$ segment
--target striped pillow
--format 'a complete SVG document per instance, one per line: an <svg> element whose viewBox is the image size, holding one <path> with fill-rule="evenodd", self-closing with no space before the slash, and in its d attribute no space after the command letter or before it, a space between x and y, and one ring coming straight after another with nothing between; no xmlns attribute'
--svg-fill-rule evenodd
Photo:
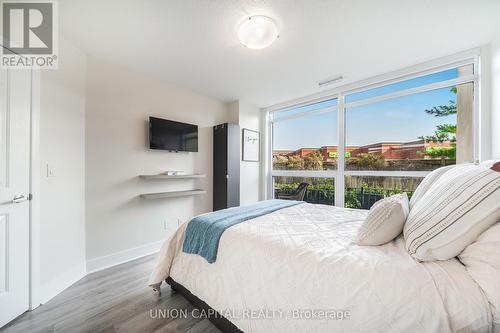
<svg viewBox="0 0 500 333"><path fill-rule="evenodd" d="M468 245L472 243L481 233L500 219L500 173L483 166L468 163L456 166L448 170L431 185L429 189L416 204L412 207L404 228L404 237L409 254L420 261L445 260L455 257Z"/></svg>
<svg viewBox="0 0 500 333"><path fill-rule="evenodd" d="M411 198L410 203L410 208L414 206L423 196L436 181L447 171L456 166L451 164L450 166L442 167L435 170L428 174L422 181L418 186Z"/></svg>

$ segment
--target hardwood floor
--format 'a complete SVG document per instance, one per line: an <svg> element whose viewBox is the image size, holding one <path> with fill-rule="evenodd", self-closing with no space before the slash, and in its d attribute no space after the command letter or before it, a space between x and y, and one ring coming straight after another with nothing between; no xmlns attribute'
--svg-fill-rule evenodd
<svg viewBox="0 0 500 333"><path fill-rule="evenodd" d="M220 332L209 320L196 318L191 315L192 305L181 295L171 290L168 285L162 284L162 294L155 293L147 285L147 280L154 264L155 256L148 256L89 275L82 279L47 303L32 311L24 314L0 330L1 333L50 332L127 332L168 332L211 333ZM188 317L157 318L157 311L165 311L170 309L187 310Z"/></svg>

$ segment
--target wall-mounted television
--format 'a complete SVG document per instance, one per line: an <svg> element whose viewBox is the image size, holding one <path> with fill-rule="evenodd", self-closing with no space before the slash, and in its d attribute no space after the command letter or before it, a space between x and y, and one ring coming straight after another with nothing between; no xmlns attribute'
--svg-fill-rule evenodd
<svg viewBox="0 0 500 333"><path fill-rule="evenodd" d="M149 143L150 149L173 151L177 151L198 152L198 126L196 125L178 122L154 117L149 117Z"/></svg>

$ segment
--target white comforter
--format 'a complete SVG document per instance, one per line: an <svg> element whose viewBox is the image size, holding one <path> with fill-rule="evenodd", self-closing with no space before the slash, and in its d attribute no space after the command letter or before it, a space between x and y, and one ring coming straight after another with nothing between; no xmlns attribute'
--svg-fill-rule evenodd
<svg viewBox="0 0 500 333"><path fill-rule="evenodd" d="M216 262L210 265L202 256L182 253L184 224L162 248L157 265L149 281L150 285L157 286L166 278L170 276L212 307L226 316L243 332L470 332L489 332L492 320L488 302L483 292L468 274L462 264L456 260L422 263L417 263L406 253L402 237L382 246L359 246L354 244L355 232L368 212L321 205L300 204L234 226L225 231L221 238Z"/></svg>

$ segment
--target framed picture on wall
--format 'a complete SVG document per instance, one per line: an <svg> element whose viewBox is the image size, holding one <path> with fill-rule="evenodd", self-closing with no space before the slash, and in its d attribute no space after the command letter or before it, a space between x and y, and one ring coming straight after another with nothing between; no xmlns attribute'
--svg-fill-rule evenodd
<svg viewBox="0 0 500 333"><path fill-rule="evenodd" d="M253 161L258 162L260 155L260 136L259 132L247 129L243 129L242 132L243 137L242 150L242 161Z"/></svg>

